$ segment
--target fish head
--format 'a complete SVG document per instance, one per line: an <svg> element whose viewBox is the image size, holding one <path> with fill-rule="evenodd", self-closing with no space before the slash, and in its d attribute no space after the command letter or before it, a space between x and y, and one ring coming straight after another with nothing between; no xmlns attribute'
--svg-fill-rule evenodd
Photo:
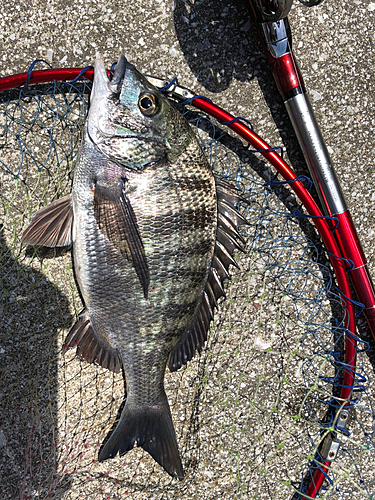
<svg viewBox="0 0 375 500"><path fill-rule="evenodd" d="M87 122L87 132L88 138L94 145L96 149L106 157L128 169L135 170L143 169L148 165L166 159L177 157L186 147L193 137L190 127L177 110L173 107L165 96L155 87L131 64L121 55L116 66L112 79L108 78L107 72L100 58L96 59L95 64L94 79Z"/></svg>

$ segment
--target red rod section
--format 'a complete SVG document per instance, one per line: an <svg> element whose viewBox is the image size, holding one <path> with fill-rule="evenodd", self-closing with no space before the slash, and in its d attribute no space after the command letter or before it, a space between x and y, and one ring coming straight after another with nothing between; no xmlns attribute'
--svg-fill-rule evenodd
<svg viewBox="0 0 375 500"><path fill-rule="evenodd" d="M348 271L359 299L364 305L364 314L373 336L375 340L375 292L374 285L367 266L367 262L353 221L349 209L344 212L335 215L339 222L335 235L343 256L352 261L353 265L352 269Z"/></svg>
<svg viewBox="0 0 375 500"><path fill-rule="evenodd" d="M312 481L303 494L311 498L315 498L319 491L324 481L326 475L328 471L332 461L324 460L323 462L315 472Z"/></svg>

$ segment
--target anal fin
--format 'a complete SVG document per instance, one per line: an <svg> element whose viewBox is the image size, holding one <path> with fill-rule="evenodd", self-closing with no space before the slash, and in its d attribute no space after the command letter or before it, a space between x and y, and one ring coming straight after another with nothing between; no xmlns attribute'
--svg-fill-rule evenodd
<svg viewBox="0 0 375 500"><path fill-rule="evenodd" d="M119 372L121 368L121 363L116 349L105 339L94 331L88 314L86 310L85 310L80 313L78 321L73 326L65 341L63 349L64 354L70 348L77 347L77 356L90 363L95 363L113 372Z"/></svg>

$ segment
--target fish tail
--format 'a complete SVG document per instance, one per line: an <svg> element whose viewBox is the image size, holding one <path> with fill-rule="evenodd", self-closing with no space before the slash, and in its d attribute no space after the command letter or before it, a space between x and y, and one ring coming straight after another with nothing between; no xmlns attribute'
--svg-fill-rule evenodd
<svg viewBox="0 0 375 500"><path fill-rule="evenodd" d="M120 456L125 454L134 447L135 442L152 456L170 475L181 479L184 477L184 473L179 453L176 436L169 407L166 396L164 395L165 401L158 405L142 407L130 403L129 395L119 421L115 429L101 450L98 458L100 462L113 457L119 452Z"/></svg>

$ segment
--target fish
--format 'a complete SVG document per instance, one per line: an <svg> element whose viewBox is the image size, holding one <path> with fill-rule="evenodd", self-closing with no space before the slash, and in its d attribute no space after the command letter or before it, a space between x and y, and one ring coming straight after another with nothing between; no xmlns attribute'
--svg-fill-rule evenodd
<svg viewBox="0 0 375 500"><path fill-rule="evenodd" d="M237 266L234 256L236 251L244 251L245 241L239 228L248 223L237 209L242 199L228 182L214 175L192 128L173 104L139 72L122 54L110 79L101 58L96 59L89 109L75 166L71 193L38 210L21 237L22 244L50 247L72 247L75 277L85 306L65 340L64 352L74 347L80 359L98 365L113 372L123 372L125 383L125 403L116 426L99 451L99 462L128 452L136 445L141 447L173 477L183 479L184 472L170 409L164 387L164 377L167 365L172 372L187 364L204 346L218 300L225 296L224 281L230 278L229 266Z"/></svg>

